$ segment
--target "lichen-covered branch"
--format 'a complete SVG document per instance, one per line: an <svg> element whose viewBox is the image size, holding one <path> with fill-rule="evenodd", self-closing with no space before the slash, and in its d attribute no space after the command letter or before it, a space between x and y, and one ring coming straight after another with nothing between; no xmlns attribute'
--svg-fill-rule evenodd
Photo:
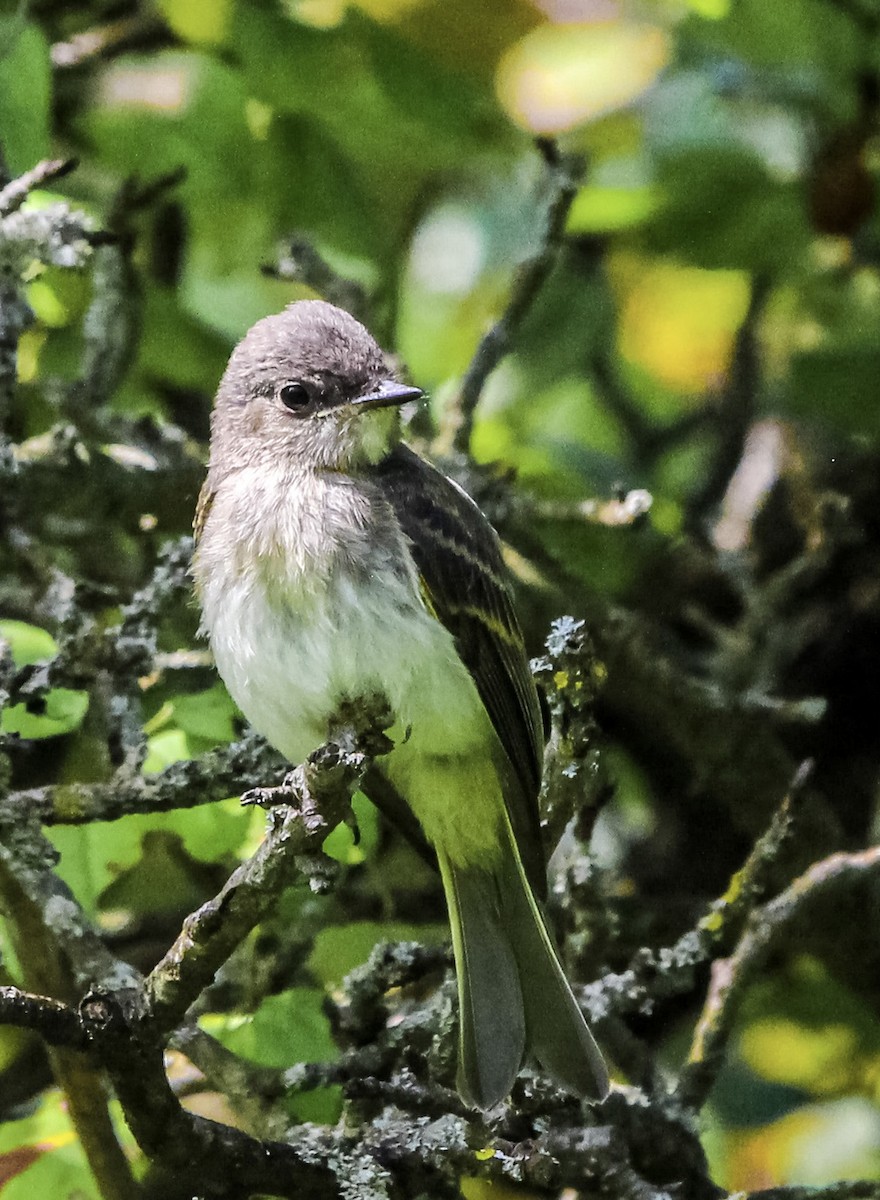
<svg viewBox="0 0 880 1200"><path fill-rule="evenodd" d="M693 930L687 931L671 946L655 950L644 948L638 951L626 971L618 974L608 972L600 979L579 989L579 998L592 1020L600 1025L611 1016L648 1015L665 1000L693 991L699 970L732 948L754 906L762 901L798 827L798 810L811 765L806 762L798 771L765 833L756 842L743 866L733 877L723 896L712 902Z"/></svg>
<svg viewBox="0 0 880 1200"><path fill-rule="evenodd" d="M280 789L256 789L253 800L283 802L284 808L272 813L266 838L251 859L232 873L220 893L188 918L177 940L146 980L147 1004L158 1027L168 1033L176 1026L228 956L275 903L283 887L297 874L297 857L317 851L330 832L345 818L352 797L373 755L391 747L381 734L390 720L382 700L364 703L358 712L358 724L352 729L337 729L336 741L326 743L289 775Z"/></svg>
<svg viewBox="0 0 880 1200"><path fill-rule="evenodd" d="M744 995L770 954L787 932L793 920L814 904L876 875L880 867L880 846L860 852L835 854L813 865L777 898L753 912L734 952L729 958L716 960L713 965L711 986L691 1044L687 1064L681 1074L677 1090L682 1103L697 1108L705 1101L721 1067L734 1022Z"/></svg>

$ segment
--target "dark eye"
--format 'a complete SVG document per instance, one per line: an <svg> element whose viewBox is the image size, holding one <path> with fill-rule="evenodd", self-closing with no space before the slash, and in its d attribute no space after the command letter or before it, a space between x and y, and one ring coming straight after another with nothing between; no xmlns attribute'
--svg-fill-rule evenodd
<svg viewBox="0 0 880 1200"><path fill-rule="evenodd" d="M293 414L299 416L309 415L317 406L317 398L312 389L302 382L295 381L283 385L279 392L279 398L282 404Z"/></svg>

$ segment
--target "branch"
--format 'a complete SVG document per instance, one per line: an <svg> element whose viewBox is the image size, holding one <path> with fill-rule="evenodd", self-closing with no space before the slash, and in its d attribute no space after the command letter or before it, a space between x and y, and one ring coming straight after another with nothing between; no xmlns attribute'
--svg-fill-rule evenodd
<svg viewBox="0 0 880 1200"><path fill-rule="evenodd" d="M391 745L381 732L391 721L383 702L374 699L343 715L358 718L357 726L338 728L334 739L318 749L290 774L280 789L257 789L252 797L260 801L281 799L287 807L272 815L268 834L252 858L235 870L217 896L188 917L178 939L146 979L147 1005L159 1029L169 1031L174 1028L239 943L274 905L280 893L298 871L297 857L318 851L329 833L345 818L353 795L374 754L387 752Z"/></svg>
<svg viewBox="0 0 880 1200"><path fill-rule="evenodd" d="M535 254L521 265L516 276L506 310L501 317L483 337L463 379L456 399L446 415L446 438L455 452L466 456L469 450L476 408L488 377L510 351L519 328L549 276L561 250L569 210L583 178L584 164L580 157L562 154L552 140L540 139L537 144L545 162L551 194L542 242Z"/></svg>
<svg viewBox="0 0 880 1200"><path fill-rule="evenodd" d="M77 1012L66 1004L53 998L31 994L13 986L1 986L0 991L0 1024L33 1031L41 1035L49 1045L80 1049L86 1048L88 1041Z"/></svg>
<svg viewBox="0 0 880 1200"><path fill-rule="evenodd" d="M31 812L44 824L84 825L97 821L113 821L125 815L176 811L212 803L236 794L243 784L255 783L282 767L281 758L256 735L249 733L243 740L208 752L196 759L176 762L154 775L132 777L128 771L106 783L82 783L60 784L10 793L2 804L10 814Z"/></svg>
<svg viewBox="0 0 880 1200"><path fill-rule="evenodd" d="M540 797L540 812L547 831L547 847L556 846L572 816L580 818L589 810L590 821L584 831L586 840L607 789L599 751L599 731L595 717L596 698L605 676L604 668L597 659L584 622L562 616L554 621L546 641L547 655L532 661L531 668L547 699L551 718L550 736L546 747Z"/></svg>
<svg viewBox="0 0 880 1200"><path fill-rule="evenodd" d="M747 1194L739 1193L743 1200L880 1200L880 1182L873 1180L845 1180L822 1186L782 1186L754 1191Z"/></svg>
<svg viewBox="0 0 880 1200"><path fill-rule="evenodd" d="M27 199L31 191L41 187L48 182L62 178L78 166L76 159L43 160L30 170L10 182L0 190L0 218L8 216L12 213L18 211Z"/></svg>
<svg viewBox="0 0 880 1200"><path fill-rule="evenodd" d="M687 993L693 989L698 969L733 946L755 904L767 894L773 873L790 844L797 825L798 805L802 799L811 767L808 760L796 773L766 832L756 842L743 866L733 877L724 894L712 903L695 928L687 932L672 945L655 951L645 947L637 952L626 971L619 974L608 973L602 978L578 990L579 999L591 1019L599 1024L611 1015L619 1017L634 1014L647 1015L665 999Z"/></svg>
<svg viewBox="0 0 880 1200"><path fill-rule="evenodd" d="M362 322L369 323L368 302L364 288L357 282L341 275L331 267L305 237L292 236L282 244L273 263L263 264L262 273L272 278L302 284L314 290L331 303L349 312Z"/></svg>
<svg viewBox="0 0 880 1200"><path fill-rule="evenodd" d="M694 1035L687 1063L680 1076L677 1093L683 1105L698 1109L706 1100L722 1065L737 1012L748 988L794 920L815 902L872 876L880 867L880 846L857 853L837 853L813 865L777 898L753 912L732 957L714 962L710 990Z"/></svg>
<svg viewBox="0 0 880 1200"><path fill-rule="evenodd" d="M629 527L635 525L649 512L654 500L651 493L642 489L635 489L609 499L600 500L596 498L572 502L545 500L538 498L524 500L524 507L536 519L559 521L576 521L611 528Z"/></svg>

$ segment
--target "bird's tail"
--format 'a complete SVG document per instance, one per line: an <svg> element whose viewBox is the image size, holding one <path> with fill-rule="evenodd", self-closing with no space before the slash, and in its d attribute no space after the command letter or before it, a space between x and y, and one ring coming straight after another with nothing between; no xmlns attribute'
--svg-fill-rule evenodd
<svg viewBox="0 0 880 1200"><path fill-rule="evenodd" d="M482 1109L491 1107L509 1093L527 1052L531 1052L546 1071L577 1095L601 1098L608 1092L608 1077L605 1064L569 986L542 913L526 877L510 826L502 840L502 856L491 870L454 864L440 853L440 864L450 915L460 1003L460 1034L458 1088L463 1097Z"/></svg>

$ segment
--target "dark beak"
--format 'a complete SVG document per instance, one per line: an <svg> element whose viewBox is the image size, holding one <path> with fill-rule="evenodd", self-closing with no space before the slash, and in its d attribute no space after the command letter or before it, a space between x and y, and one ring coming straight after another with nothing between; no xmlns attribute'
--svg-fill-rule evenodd
<svg viewBox="0 0 880 1200"><path fill-rule="evenodd" d="M381 382L368 392L354 399L353 403L358 411L365 411L392 406L398 406L410 401L422 398L424 394L421 389L392 380L386 380Z"/></svg>

